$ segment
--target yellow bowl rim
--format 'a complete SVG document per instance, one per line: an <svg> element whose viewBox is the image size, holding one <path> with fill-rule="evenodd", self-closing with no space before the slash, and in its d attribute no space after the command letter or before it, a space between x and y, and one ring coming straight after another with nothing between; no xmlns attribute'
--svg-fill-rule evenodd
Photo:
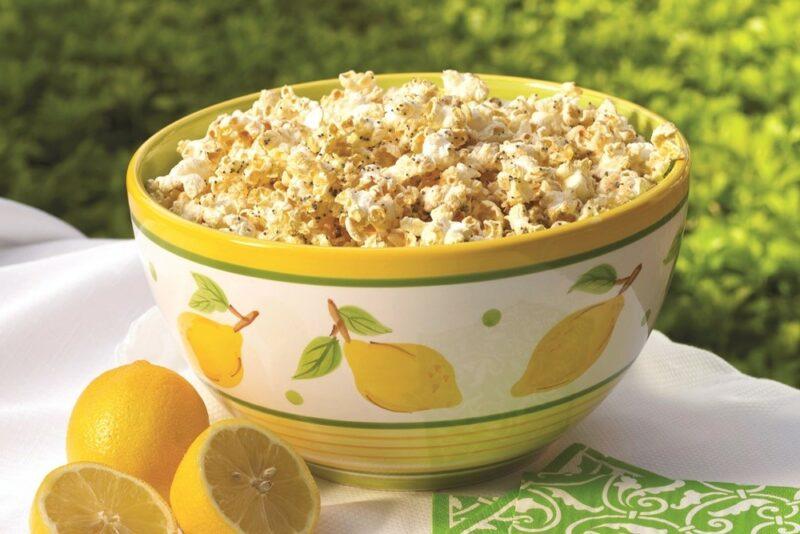
<svg viewBox="0 0 800 534"><path fill-rule="evenodd" d="M148 138L134 153L127 168L126 185L131 208L145 207L149 215L158 218L162 223L176 227L177 231L201 240L211 242L225 241L252 251L258 250L275 254L299 254L311 252L319 257L335 257L337 261L360 263L365 262L419 261L425 259L454 260L467 254L500 252L522 246L559 239L565 241L571 236L587 228L613 221L630 214L664 202L669 196L669 190L679 187L688 191L688 179L691 162L689 146L684 136L679 132L679 140L685 150L686 159L676 161L666 177L645 193L623 205L593 217L534 233L487 240L416 247L365 248L361 247L325 247L316 245L276 242L222 232L187 220L158 204L147 192L139 172L143 159L153 147L174 130L204 117L219 115L219 110L235 107L242 108L258 98L259 91L210 105L183 117L167 125ZM665 118L635 103L597 91L581 87L584 96L594 99L610 99L615 105L625 107L625 114L636 113L656 124L667 122ZM490 74L478 74L484 81L514 83L527 88L554 91L561 83L522 77ZM439 79L442 74L437 72L382 73L375 76L381 85L394 85L408 81L413 78ZM300 92L338 84L338 79L330 78L290 85L296 92ZM672 201L669 207L677 207L686 201L686 192L678 203Z"/></svg>

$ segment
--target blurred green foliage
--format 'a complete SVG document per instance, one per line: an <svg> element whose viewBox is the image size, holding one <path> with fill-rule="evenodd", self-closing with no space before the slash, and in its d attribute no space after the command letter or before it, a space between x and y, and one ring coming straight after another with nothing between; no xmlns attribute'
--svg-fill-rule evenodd
<svg viewBox="0 0 800 534"><path fill-rule="evenodd" d="M0 194L43 208L94 235L130 236L123 184L124 167L134 147L160 127L190 111L226 98L279 84L330 77L350 68L377 72L456 69L569 80L641 103L672 119L690 139L694 162L689 224L672 289L657 326L675 339L710 348L749 373L800 385L800 93L800 2L793 0L559 0L552 2L442 0L422 3L382 0L347 1L209 0L195 3L126 1L0 0Z"/></svg>

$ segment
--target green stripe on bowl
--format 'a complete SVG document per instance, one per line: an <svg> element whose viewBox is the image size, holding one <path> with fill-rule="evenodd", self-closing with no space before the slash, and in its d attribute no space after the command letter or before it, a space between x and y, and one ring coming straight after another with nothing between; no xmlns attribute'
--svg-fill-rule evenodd
<svg viewBox="0 0 800 534"><path fill-rule="evenodd" d="M449 427L474 424L495 421L529 414L544 410L573 401L591 392L604 386L617 378L632 365L632 362L605 379L587 388L575 393L553 401L529 407L491 415L450 420L398 423L366 422L328 419L299 415L272 409L245 401L229 393L221 391L205 380L203 382L221 397L252 410L278 417L313 424L338 427L373 429L408 429Z"/></svg>
<svg viewBox="0 0 800 534"><path fill-rule="evenodd" d="M667 223L680 212L687 200L687 196L680 201L678 205L662 218L646 228L614 243L586 252L556 260L527 265L515 268L459 275L397 279L371 279L333 278L299 275L252 268L210 258L181 248L160 238L147 229L132 215L132 221L135 227L153 243L166 250L191 261L221 270L243 275L277 281L310 285L353 287L412 287L459 284L507 278L549 270L587 260L608 253L640 239L656 230Z"/></svg>

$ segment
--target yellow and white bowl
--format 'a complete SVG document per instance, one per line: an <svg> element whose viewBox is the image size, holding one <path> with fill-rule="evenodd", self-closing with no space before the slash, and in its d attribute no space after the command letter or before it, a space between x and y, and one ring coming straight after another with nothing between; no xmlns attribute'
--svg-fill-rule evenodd
<svg viewBox="0 0 800 534"><path fill-rule="evenodd" d="M201 136L215 116L251 105L256 93L212 106L171 124L146 141L135 154L128 169L127 188L136 238L157 304L185 348L187 358L201 379L235 412L270 428L291 443L317 474L336 481L380 488L430 489L468 482L514 468L590 412L607 394L641 351L665 297L685 222L690 161L677 161L660 184L626 205L596 217L538 233L483 242L394 249L330 248L269 242L219 232L182 219L150 199L142 182L167 172L177 161L177 141ZM482 75L495 97L554 93L558 84L521 78ZM631 103L611 98L641 132L647 134L664 119ZM336 79L294 85L297 94L317 99L338 85ZM393 87L418 76L440 84L439 73L378 75L379 84ZM586 101L598 102L607 95L585 90Z"/></svg>

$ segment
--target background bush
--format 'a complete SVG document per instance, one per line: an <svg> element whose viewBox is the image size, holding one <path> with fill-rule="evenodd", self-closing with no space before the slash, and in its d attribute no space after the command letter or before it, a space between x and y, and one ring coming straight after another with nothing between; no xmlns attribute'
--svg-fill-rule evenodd
<svg viewBox="0 0 800 534"><path fill-rule="evenodd" d="M657 326L676 339L709 348L750 373L800 385L800 65L800 3L795 0L561 0L549 2L447 0L427 3L380 0L350 1L205 1L196 3L123 1L0 0L0 194L43 208L72 223L90 235L129 236L130 229L123 188L124 167L133 149L156 129L188 112L222 99L284 83L330 77L349 68L382 71L440 70L444 67L576 81L641 103L671 118L689 138L694 157L694 180L690 200L690 222L670 296Z"/></svg>

